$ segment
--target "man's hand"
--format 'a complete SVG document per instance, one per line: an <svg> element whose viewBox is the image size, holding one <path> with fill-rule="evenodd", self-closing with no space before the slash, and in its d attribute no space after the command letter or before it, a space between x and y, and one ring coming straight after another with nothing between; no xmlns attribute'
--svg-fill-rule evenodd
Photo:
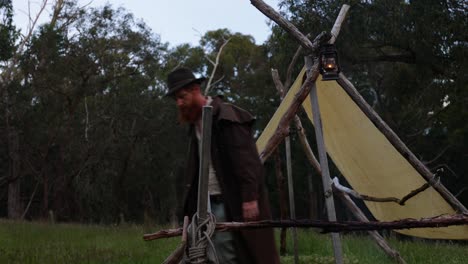
<svg viewBox="0 0 468 264"><path fill-rule="evenodd" d="M249 221L255 220L257 219L259 215L259 211L257 199L253 201L247 202L243 202L242 204L243 216L244 220Z"/></svg>

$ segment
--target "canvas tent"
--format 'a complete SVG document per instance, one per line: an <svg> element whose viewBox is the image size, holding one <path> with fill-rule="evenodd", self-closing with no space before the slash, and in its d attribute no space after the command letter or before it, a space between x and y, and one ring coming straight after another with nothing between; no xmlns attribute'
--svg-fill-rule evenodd
<svg viewBox="0 0 468 264"><path fill-rule="evenodd" d="M354 190L360 193L376 197L401 197L418 188L428 181L403 157L343 89L337 81L316 81L322 119L325 143L328 154ZM447 214L451 215L456 213L447 201L434 188L430 187L409 200L402 206L395 203L382 203L365 201L366 205L375 218L380 221L391 221L400 219L411 218L419 219ZM299 75L257 142L259 153L263 151L268 141L278 126L280 118L290 105L301 86L305 70L303 69ZM403 234L424 238L441 239L468 239L468 226L452 226L441 228L425 228L402 230L396 231ZM312 122L312 112L309 97L302 104Z"/></svg>

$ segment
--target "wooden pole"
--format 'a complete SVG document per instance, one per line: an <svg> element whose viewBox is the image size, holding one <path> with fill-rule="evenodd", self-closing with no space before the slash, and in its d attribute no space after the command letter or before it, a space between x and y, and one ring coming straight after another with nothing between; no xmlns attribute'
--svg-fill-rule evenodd
<svg viewBox="0 0 468 264"><path fill-rule="evenodd" d="M198 230L192 236L192 243L190 247L196 247L205 235L203 230L202 230L197 227L208 218L208 182L209 166L211 159L211 148L212 114L212 106L204 106L202 110L202 119L200 151L199 170L198 192L197 203L197 214L194 221L192 221L192 230ZM196 258L197 263L202 263L207 254L205 250L204 255Z"/></svg>
<svg viewBox="0 0 468 264"><path fill-rule="evenodd" d="M292 174L292 170L291 151L290 137L289 136L285 138L286 153L287 171L288 189L289 197L290 213L290 217L293 221L294 220L296 219L294 195L294 191ZM294 253L294 264L299 264L298 249L297 228L292 228L293 243Z"/></svg>
<svg viewBox="0 0 468 264"><path fill-rule="evenodd" d="M376 231L368 231L368 233L371 237L384 252L398 263L402 264L406 264L405 260L401 256L396 250L392 249L383 237ZM359 208L346 193L339 191L338 195L341 199L348 207L354 216L360 221L365 222L369 222L368 218L364 214Z"/></svg>
<svg viewBox="0 0 468 264"><path fill-rule="evenodd" d="M285 137L286 164L287 168L287 179L289 200L290 210L290 217L292 220L296 219L295 209L294 190L293 180L292 173L291 148L290 136ZM272 68L272 77L276 87L280 95L282 101L287 92L281 81L277 70ZM292 231L293 243L294 259L294 263L299 263L298 250L297 228L293 228ZM287 128L289 132L289 125ZM283 240L282 243L283 246Z"/></svg>
<svg viewBox="0 0 468 264"><path fill-rule="evenodd" d="M285 185L285 181L284 176L282 172L281 160L279 150L277 149L274 156L275 160L275 168L277 184L279 196L280 218L282 220L287 219L288 215L287 209L287 205ZM280 255L285 255L286 251L286 228L281 228L280 237Z"/></svg>
<svg viewBox="0 0 468 264"><path fill-rule="evenodd" d="M202 222L207 219L208 195L208 180L209 166L211 159L211 138L212 116L212 106L204 106L202 112L201 145L200 156L199 175L198 190L197 211L199 222Z"/></svg>
<svg viewBox="0 0 468 264"><path fill-rule="evenodd" d="M334 202L332 190L331 179L329 174L328 161L325 146L323 135L321 119L316 85L314 83L310 92L310 97L313 114L314 125L319 156L320 166L322 173L322 179L324 191L327 212L328 220L331 221L336 221L336 215ZM338 233L332 233L332 241L336 264L343 264L343 255L341 242L340 237ZM306 62L307 74L309 74L313 64L313 58L310 56L306 56Z"/></svg>
<svg viewBox="0 0 468 264"><path fill-rule="evenodd" d="M340 85L363 112L383 134L403 157L429 182L434 189L438 191L445 200L459 213L468 213L468 211L465 206L461 203L439 181L434 181L434 176L431 172L408 148L402 141L393 131L367 103L362 97L350 81L340 72L338 82Z"/></svg>

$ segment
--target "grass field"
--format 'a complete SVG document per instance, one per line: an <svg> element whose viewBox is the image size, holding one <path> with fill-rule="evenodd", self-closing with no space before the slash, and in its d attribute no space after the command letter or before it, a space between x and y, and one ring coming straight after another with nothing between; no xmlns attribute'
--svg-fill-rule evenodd
<svg viewBox="0 0 468 264"><path fill-rule="evenodd" d="M64 224L52 224L32 222L15 222L0 220L0 263L16 264L54 264L58 263L77 264L92 264L113 263L132 264L161 263L177 246L180 238L162 239L146 242L142 238L142 234L159 231L163 227L123 226L99 226ZM468 244L427 241L401 241L394 238L389 238L391 245L398 250L407 263L430 263L437 264L468 263ZM345 263L394 263L367 236L343 235L343 245L345 256ZM299 230L299 250L301 263L333 263L333 254L329 235L319 234L310 230ZM282 257L282 263L295 263L291 255ZM292 254L292 243L288 240L288 253Z"/></svg>

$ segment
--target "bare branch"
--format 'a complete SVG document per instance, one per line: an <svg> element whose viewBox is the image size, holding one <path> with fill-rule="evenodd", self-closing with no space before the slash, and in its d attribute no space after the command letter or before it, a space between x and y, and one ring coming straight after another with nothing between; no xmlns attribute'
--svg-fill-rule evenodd
<svg viewBox="0 0 468 264"><path fill-rule="evenodd" d="M340 184L338 179L336 176L333 180L333 186L336 190L350 195L354 197L355 198L368 201L379 202L394 202L402 206L406 204L404 203L413 197L429 188L432 184L427 182L426 183L414 190L413 190L402 198L400 199L393 197L389 197L381 198L360 194L359 193Z"/></svg>
<svg viewBox="0 0 468 264"><path fill-rule="evenodd" d="M211 86L214 86L225 78L225 75L222 75L224 76L220 76L222 77L220 78L214 82L213 81L213 85L212 83Z"/></svg>
<svg viewBox="0 0 468 264"><path fill-rule="evenodd" d="M278 92L280 96L280 98L282 101L286 93L285 88L282 83L280 79L278 71L275 69L271 69L273 81Z"/></svg>
<svg viewBox="0 0 468 264"><path fill-rule="evenodd" d="M212 70L211 75L207 83L205 90L205 95L207 95L211 87L211 83L214 77L214 75L216 71L217 67L219 64L219 60L220 56L222 53L223 48L227 45L231 38L229 38L224 42L217 53L216 59L214 65L213 72Z"/></svg>
<svg viewBox="0 0 468 264"><path fill-rule="evenodd" d="M319 174L320 175L322 174L321 167L312 150L306 136L305 131L303 127L299 117L296 115L294 118L295 124L299 138L305 152L306 156L310 163Z"/></svg>
<svg viewBox="0 0 468 264"><path fill-rule="evenodd" d="M303 49L302 46L299 46L296 51L288 67L287 72L285 83L284 87L285 86L288 90L292 83L292 73L294 65L296 64L299 57Z"/></svg>

